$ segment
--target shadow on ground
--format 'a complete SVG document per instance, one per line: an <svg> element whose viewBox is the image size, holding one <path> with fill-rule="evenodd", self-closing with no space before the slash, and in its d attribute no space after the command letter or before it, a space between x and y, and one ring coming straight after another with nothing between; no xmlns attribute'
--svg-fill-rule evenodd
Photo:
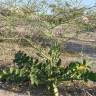
<svg viewBox="0 0 96 96"><path fill-rule="evenodd" d="M71 52L75 52L79 53L82 52L83 54L87 54L89 57L96 58L96 48L95 48L90 45L85 44L81 44L70 42L68 42L65 46L64 50L65 49L67 51Z"/></svg>

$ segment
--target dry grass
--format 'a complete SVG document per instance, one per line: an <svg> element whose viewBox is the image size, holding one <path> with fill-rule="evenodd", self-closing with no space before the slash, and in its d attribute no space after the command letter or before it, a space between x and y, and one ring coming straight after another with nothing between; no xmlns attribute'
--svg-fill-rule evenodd
<svg viewBox="0 0 96 96"><path fill-rule="evenodd" d="M12 61L16 52L20 50L22 51L26 51L25 52L29 54L27 55L31 55L31 56L35 54L34 50L32 49L34 48L27 46L29 47L25 46L25 47L21 45L19 44L21 43L7 42L0 42L0 61Z"/></svg>

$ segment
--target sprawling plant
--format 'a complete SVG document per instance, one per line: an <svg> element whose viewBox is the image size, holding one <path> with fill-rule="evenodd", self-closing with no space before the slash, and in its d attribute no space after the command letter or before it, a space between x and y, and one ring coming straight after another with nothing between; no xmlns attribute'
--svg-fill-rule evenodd
<svg viewBox="0 0 96 96"><path fill-rule="evenodd" d="M90 67L87 65L86 60L83 60L83 63L77 62L72 62L65 68L61 66L61 60L59 56L60 56L60 49L58 45L56 43L54 47L53 45L52 47L48 53L51 58L52 59L45 59L44 57L42 61L36 58L31 57L29 56L25 53L21 51L17 52L15 55L14 63L17 65L15 67L11 67L4 70L0 71L0 79L1 81L5 81L9 82L9 81L18 83L27 81L31 82L31 85L33 85L37 86L43 84L45 84L48 88L49 92L50 90L50 95L55 96L59 96L58 85L61 81L76 80L87 80L89 79L93 81L96 81L96 73L90 72Z"/></svg>

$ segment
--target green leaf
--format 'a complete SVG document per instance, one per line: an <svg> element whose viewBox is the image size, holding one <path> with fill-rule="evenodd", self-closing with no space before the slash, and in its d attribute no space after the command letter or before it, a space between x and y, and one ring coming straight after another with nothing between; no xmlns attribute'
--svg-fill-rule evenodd
<svg viewBox="0 0 96 96"><path fill-rule="evenodd" d="M14 71L14 68L12 67L10 67L10 73L11 75Z"/></svg>
<svg viewBox="0 0 96 96"><path fill-rule="evenodd" d="M3 70L3 74L5 75L8 74L7 70Z"/></svg>
<svg viewBox="0 0 96 96"><path fill-rule="evenodd" d="M3 77L3 73L1 71L0 73L0 79L4 78Z"/></svg>
<svg viewBox="0 0 96 96"><path fill-rule="evenodd" d="M86 65L86 61L87 60L83 59L83 64Z"/></svg>
<svg viewBox="0 0 96 96"><path fill-rule="evenodd" d="M20 74L20 69L16 69L15 72L16 75Z"/></svg>

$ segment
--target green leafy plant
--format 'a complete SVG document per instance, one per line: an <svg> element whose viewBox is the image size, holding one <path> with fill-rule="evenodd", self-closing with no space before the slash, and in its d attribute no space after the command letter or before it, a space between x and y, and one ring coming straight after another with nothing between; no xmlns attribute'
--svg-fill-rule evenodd
<svg viewBox="0 0 96 96"><path fill-rule="evenodd" d="M88 80L96 81L96 73L91 72L90 70L90 66L87 65L86 60L82 60L84 61L82 63L77 61L76 62L72 62L65 68L61 66L60 51L59 45L56 42L54 46L52 46L52 47L48 53L51 59L45 59L44 57L42 61L40 61L40 60L27 55L27 54L21 51L18 51L15 55L14 63L17 65L15 67L11 67L2 71L0 71L0 79L4 81L19 82L28 80L31 84L32 85L38 86L42 84L45 84L47 87L50 93L50 96L59 96L58 86L61 81L76 80Z"/></svg>

